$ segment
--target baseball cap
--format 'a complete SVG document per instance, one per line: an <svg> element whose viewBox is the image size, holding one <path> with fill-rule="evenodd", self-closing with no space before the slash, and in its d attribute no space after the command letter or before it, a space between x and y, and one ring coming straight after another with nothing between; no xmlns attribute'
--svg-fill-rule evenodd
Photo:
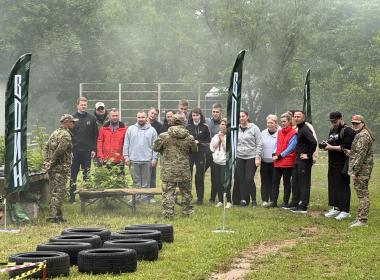
<svg viewBox="0 0 380 280"><path fill-rule="evenodd" d="M60 122L68 121L72 121L75 122L80 120L78 118L74 118L72 115L68 114L63 114L60 119Z"/></svg>
<svg viewBox="0 0 380 280"><path fill-rule="evenodd" d="M342 114L338 111L334 111L336 112L331 112L329 115L329 120L332 121L337 119L341 119L342 118Z"/></svg>
<svg viewBox="0 0 380 280"><path fill-rule="evenodd" d="M97 102L95 105L95 109L99 109L97 108L101 107L105 108L105 104L102 102Z"/></svg>
<svg viewBox="0 0 380 280"><path fill-rule="evenodd" d="M351 121L351 123L363 123L364 121L364 120L363 116L359 115L353 115Z"/></svg>

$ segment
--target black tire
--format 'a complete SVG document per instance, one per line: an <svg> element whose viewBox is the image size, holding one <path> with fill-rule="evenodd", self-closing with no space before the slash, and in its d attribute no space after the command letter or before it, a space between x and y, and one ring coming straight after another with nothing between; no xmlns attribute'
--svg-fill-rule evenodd
<svg viewBox="0 0 380 280"><path fill-rule="evenodd" d="M74 234L86 234L97 235L101 237L102 243L103 243L106 241L110 240L110 236L111 234L110 230L109 230L105 228L101 228L90 227L86 228L65 228L61 233L61 235Z"/></svg>
<svg viewBox="0 0 380 280"><path fill-rule="evenodd" d="M169 224L133 224L125 227L125 230L136 229L138 228L143 229L157 230L161 232L162 234L162 241L170 243L174 241L174 232L173 225Z"/></svg>
<svg viewBox="0 0 380 280"><path fill-rule="evenodd" d="M86 250L79 252L78 257L78 271L80 272L97 274L104 273L115 273L132 272L136 271L137 267L137 258L136 251L131 249L115 248L99 248L97 249L92 249Z"/></svg>
<svg viewBox="0 0 380 280"><path fill-rule="evenodd" d="M159 249L160 251L162 248L162 235L160 231L154 230L138 229L135 229L131 230L125 230L119 231L115 233L111 233L111 240L120 239L153 239L157 241Z"/></svg>
<svg viewBox="0 0 380 280"><path fill-rule="evenodd" d="M17 264L22 264L25 262L37 262L46 261L46 277L69 276L70 270L70 263L69 256L67 253L52 251L42 251L37 252L27 252L15 254L9 257L9 262L14 262ZM18 275L26 271L30 270L30 268L26 268L15 271L9 273L11 279ZM40 271L31 276L34 278L42 278L42 271Z"/></svg>
<svg viewBox="0 0 380 280"><path fill-rule="evenodd" d="M37 245L36 251L55 251L64 252L68 254L70 258L70 265L77 265L77 257L79 252L83 250L90 249L93 247L90 243L76 242L51 242L49 243L41 244Z"/></svg>
<svg viewBox="0 0 380 280"><path fill-rule="evenodd" d="M119 240L114 240L106 241L103 245L104 248L123 248L132 249L136 250L137 256L137 260L143 260L154 261L158 259L158 254L159 250L158 247L158 243L156 240L150 239L121 239Z"/></svg>
<svg viewBox="0 0 380 280"><path fill-rule="evenodd" d="M55 236L51 238L50 238L49 242L79 242L90 243L92 246L92 248L98 248L102 247L102 245L101 238L97 235L91 235L79 234L73 235L75 234L71 234L69 235L65 235Z"/></svg>

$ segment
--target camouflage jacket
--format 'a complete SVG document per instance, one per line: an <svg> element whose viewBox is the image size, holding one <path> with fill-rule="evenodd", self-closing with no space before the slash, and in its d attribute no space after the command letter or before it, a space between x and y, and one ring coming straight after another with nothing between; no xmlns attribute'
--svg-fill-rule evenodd
<svg viewBox="0 0 380 280"><path fill-rule="evenodd" d="M373 150L372 146L374 140L370 134L367 129L363 129L356 134L352 144L349 159L349 165L348 174L357 176L366 177L370 177L372 170L374 162L373 161Z"/></svg>
<svg viewBox="0 0 380 280"><path fill-rule="evenodd" d="M197 152L197 146L194 139L183 126L171 126L167 132L160 134L153 144L153 150L162 154L161 171L161 179L165 182L182 182L191 181L191 175L189 161L189 155L193 152Z"/></svg>
<svg viewBox="0 0 380 280"><path fill-rule="evenodd" d="M72 156L71 157L72 149L72 133L67 129L63 128L59 128L53 132L50 136L45 146L44 153L44 161L50 161L51 163L50 171L61 172L68 172L70 168Z"/></svg>

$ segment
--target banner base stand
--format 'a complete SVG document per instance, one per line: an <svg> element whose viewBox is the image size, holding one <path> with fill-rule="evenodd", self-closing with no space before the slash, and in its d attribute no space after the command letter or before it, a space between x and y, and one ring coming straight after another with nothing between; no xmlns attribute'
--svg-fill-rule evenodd
<svg viewBox="0 0 380 280"><path fill-rule="evenodd" d="M18 229L0 229L0 232L3 233L18 233L21 231Z"/></svg>
<svg viewBox="0 0 380 280"><path fill-rule="evenodd" d="M235 231L231 229L215 229L217 230L212 230L213 233L221 233L230 234L235 233Z"/></svg>

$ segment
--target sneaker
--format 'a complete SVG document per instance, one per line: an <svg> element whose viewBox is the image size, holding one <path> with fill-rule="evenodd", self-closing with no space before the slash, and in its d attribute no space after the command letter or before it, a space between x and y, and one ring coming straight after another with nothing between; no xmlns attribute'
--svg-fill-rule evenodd
<svg viewBox="0 0 380 280"><path fill-rule="evenodd" d="M331 209L323 215L326 217L329 218L337 217L340 213L340 211L339 211L334 208Z"/></svg>
<svg viewBox="0 0 380 280"><path fill-rule="evenodd" d="M216 205L216 207L220 207L224 205L223 204L222 202L218 202Z"/></svg>
<svg viewBox="0 0 380 280"><path fill-rule="evenodd" d="M150 204L152 204L156 203L156 200L153 198L152 197L149 201Z"/></svg>
<svg viewBox="0 0 380 280"><path fill-rule="evenodd" d="M334 218L337 220L343 220L343 219L351 217L350 213L343 211L342 211Z"/></svg>
<svg viewBox="0 0 380 280"><path fill-rule="evenodd" d="M229 202L227 202L226 207L228 209L233 207L233 205Z"/></svg>
<svg viewBox="0 0 380 280"><path fill-rule="evenodd" d="M252 206L253 208L257 207L257 202L256 201L252 201Z"/></svg>
<svg viewBox="0 0 380 280"><path fill-rule="evenodd" d="M283 209L289 209L289 207L290 207L288 203L284 202L279 206Z"/></svg>
<svg viewBox="0 0 380 280"><path fill-rule="evenodd" d="M265 201L262 203L263 208L264 207L267 207L270 203Z"/></svg>
<svg viewBox="0 0 380 280"><path fill-rule="evenodd" d="M307 208L302 207L298 206L300 207L296 207L296 209L292 210L291 211L291 212L296 213L307 214Z"/></svg>
<svg viewBox="0 0 380 280"><path fill-rule="evenodd" d="M246 207L247 205L246 200L241 200L240 203L241 208L242 207Z"/></svg>
<svg viewBox="0 0 380 280"><path fill-rule="evenodd" d="M351 223L349 227L351 228L356 227L368 227L367 223L366 222L358 221L360 220L356 220L352 223Z"/></svg>

